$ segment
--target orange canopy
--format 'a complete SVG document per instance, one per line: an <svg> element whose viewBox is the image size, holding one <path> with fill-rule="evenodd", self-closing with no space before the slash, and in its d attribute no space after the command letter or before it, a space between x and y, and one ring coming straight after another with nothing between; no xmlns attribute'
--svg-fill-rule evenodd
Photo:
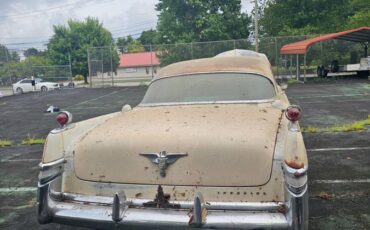
<svg viewBox="0 0 370 230"><path fill-rule="evenodd" d="M283 46L280 50L280 54L305 54L308 50L308 48L313 44L322 41L332 39L338 39L356 42L370 42L370 27L361 27L354 29L350 30L341 32L328 34L313 38L308 39L301 41L288 44Z"/></svg>

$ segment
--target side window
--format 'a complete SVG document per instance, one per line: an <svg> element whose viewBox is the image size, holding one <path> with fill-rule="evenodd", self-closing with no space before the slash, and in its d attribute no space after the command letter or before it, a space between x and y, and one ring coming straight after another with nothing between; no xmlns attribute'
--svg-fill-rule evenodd
<svg viewBox="0 0 370 230"><path fill-rule="evenodd" d="M30 83L31 83L31 80L24 80L20 82L23 84Z"/></svg>

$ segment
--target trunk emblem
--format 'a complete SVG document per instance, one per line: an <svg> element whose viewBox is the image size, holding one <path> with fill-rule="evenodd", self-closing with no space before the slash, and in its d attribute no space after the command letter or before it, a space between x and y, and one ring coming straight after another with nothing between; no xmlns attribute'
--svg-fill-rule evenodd
<svg viewBox="0 0 370 230"><path fill-rule="evenodd" d="M153 163L159 166L160 174L161 177L165 177L166 176L166 172L165 171L169 165L173 163L180 158L189 155L186 153L167 153L166 151L162 151L158 153L140 153L141 156L143 156L147 158Z"/></svg>

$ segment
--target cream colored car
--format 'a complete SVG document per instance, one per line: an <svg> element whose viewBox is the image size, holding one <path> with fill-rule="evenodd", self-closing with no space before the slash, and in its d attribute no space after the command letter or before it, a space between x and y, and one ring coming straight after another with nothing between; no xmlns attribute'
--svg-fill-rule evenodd
<svg viewBox="0 0 370 230"><path fill-rule="evenodd" d="M56 118L62 126L51 131L48 136L40 166L38 201L39 223L44 224L52 222L103 229L134 227L194 228L283 229L308 229L307 177L307 156L298 122L301 112L299 107L290 105L284 92L277 84L271 71L270 64L265 55L252 52L241 52L233 51L217 57L180 62L165 67L151 83L141 103L133 109L126 104L121 111L81 122L71 123L71 114L62 111Z"/></svg>

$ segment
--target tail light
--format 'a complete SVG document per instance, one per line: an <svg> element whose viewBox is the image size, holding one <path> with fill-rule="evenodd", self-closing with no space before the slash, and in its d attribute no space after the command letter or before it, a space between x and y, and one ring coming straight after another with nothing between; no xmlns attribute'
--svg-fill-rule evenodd
<svg viewBox="0 0 370 230"><path fill-rule="evenodd" d="M56 120L60 125L62 127L72 122L72 114L67 111L62 111L56 116Z"/></svg>
<svg viewBox="0 0 370 230"><path fill-rule="evenodd" d="M298 121L300 118L302 114L302 112L301 108L297 105L293 105L289 106L286 110L285 114L287 118L287 119L293 122Z"/></svg>

